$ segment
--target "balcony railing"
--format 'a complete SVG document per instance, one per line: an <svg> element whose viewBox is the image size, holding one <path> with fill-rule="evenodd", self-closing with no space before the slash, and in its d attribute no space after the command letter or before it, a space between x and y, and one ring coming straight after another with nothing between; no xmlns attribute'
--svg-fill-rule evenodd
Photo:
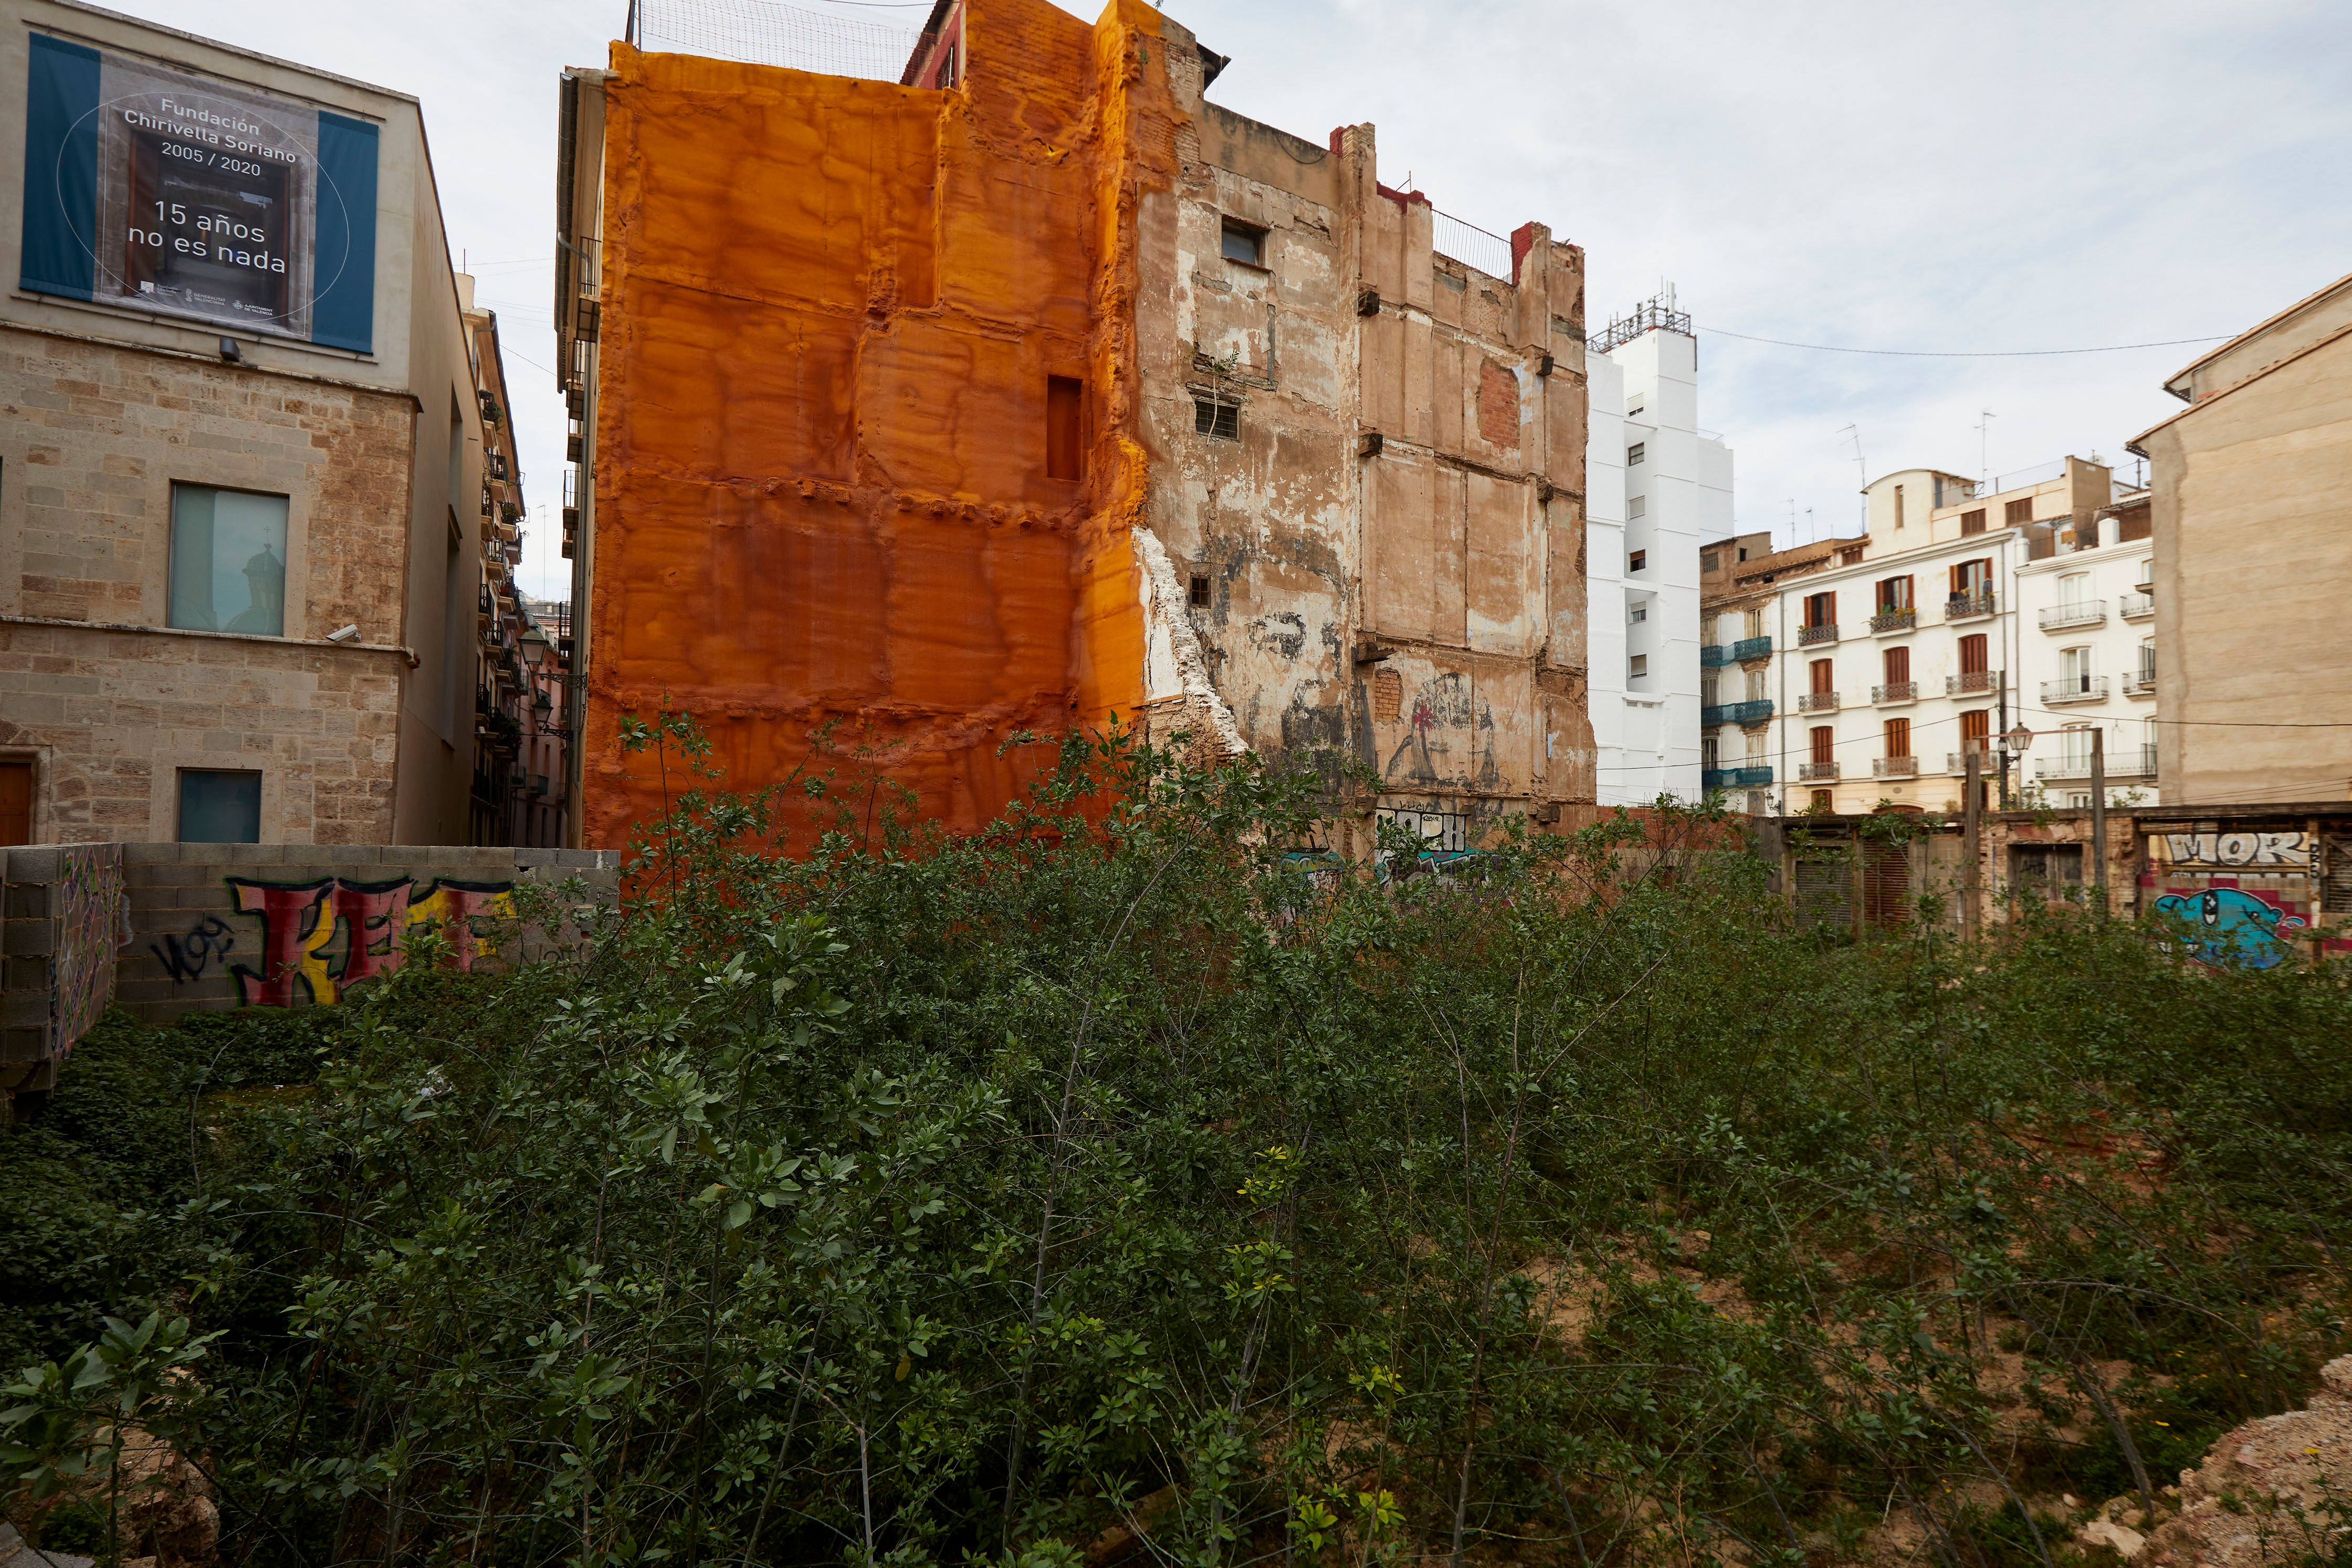
<svg viewBox="0 0 2352 1568"><path fill-rule="evenodd" d="M1769 699L1759 699L1727 705L1725 710L1729 722L1744 726L1759 725L1769 721L1774 712L1774 704Z"/></svg>
<svg viewBox="0 0 2352 1568"><path fill-rule="evenodd" d="M2040 612L2039 623L2043 632L2052 632L2072 628L2104 624L2106 620L2106 608L2104 600L2064 603L2044 608Z"/></svg>
<svg viewBox="0 0 2352 1568"><path fill-rule="evenodd" d="M1731 656L1736 661L1743 662L1769 657L1772 650L1772 639L1768 635L1744 639L1731 645Z"/></svg>
<svg viewBox="0 0 2352 1568"><path fill-rule="evenodd" d="M1773 780L1773 770L1769 765L1703 769L1702 787L1708 791L1738 788L1769 787Z"/></svg>
<svg viewBox="0 0 2352 1568"><path fill-rule="evenodd" d="M1885 634L1906 632L1916 629L1917 613L1916 607L1883 610L1872 617L1871 628L1874 634Z"/></svg>
<svg viewBox="0 0 2352 1568"><path fill-rule="evenodd" d="M1951 594L1947 601L1946 617L1948 622L1979 618L1992 615L1996 609L1996 595L1990 589L1979 592Z"/></svg>
<svg viewBox="0 0 2352 1568"><path fill-rule="evenodd" d="M1721 667L1733 663L1729 648L1719 644L1708 644L1703 646L1700 652L1701 667Z"/></svg>
<svg viewBox="0 0 2352 1568"><path fill-rule="evenodd" d="M1946 773L1965 778L1967 757L1965 752L1946 753ZM1995 758L1980 747L1977 752L1979 761L1979 776L1990 776L1996 769Z"/></svg>
<svg viewBox="0 0 2352 1568"><path fill-rule="evenodd" d="M2153 777L2157 774L2156 746L2150 745L2120 747L2104 759L2105 775L2108 779ZM2052 781L2088 780L2092 776L2091 760L2087 755L2069 755L2035 763L2036 778Z"/></svg>
<svg viewBox="0 0 2352 1568"><path fill-rule="evenodd" d="M1917 777L1917 759L1914 757L1882 757L1874 760L1874 776L1884 779L1905 779Z"/></svg>
<svg viewBox="0 0 2352 1568"><path fill-rule="evenodd" d="M1946 676L1947 696L1999 693L2003 687L2003 672L1978 671Z"/></svg>
<svg viewBox="0 0 2352 1568"><path fill-rule="evenodd" d="M2136 591L2120 596L2118 601L2118 613L2125 620L2137 620L2151 617L2155 608L2152 594L2147 591Z"/></svg>
<svg viewBox="0 0 2352 1568"><path fill-rule="evenodd" d="M2127 697L2154 696L2156 689L2156 672L2151 669L2143 669L2125 674L2120 679L2121 694Z"/></svg>
<svg viewBox="0 0 2352 1568"><path fill-rule="evenodd" d="M1832 761L1801 761L1799 766L1801 781L1820 780L1834 780L1840 777L1840 763Z"/></svg>
<svg viewBox="0 0 2352 1568"><path fill-rule="evenodd" d="M1799 712L1826 712L1837 710L1841 705L1838 692L1825 692L1801 694L1798 700Z"/></svg>
<svg viewBox="0 0 2352 1568"><path fill-rule="evenodd" d="M1918 695L1918 686L1915 680L1877 685L1873 687L1872 700L1874 704L1897 704L1916 701Z"/></svg>
<svg viewBox="0 0 2352 1568"><path fill-rule="evenodd" d="M2042 702L2046 706L2104 701L2107 695L2107 677L2101 675L2086 675L2043 682L2041 686Z"/></svg>
<svg viewBox="0 0 2352 1568"><path fill-rule="evenodd" d="M1799 632L1800 646L1810 646L1838 642L1840 636L1838 624L1834 622L1801 626Z"/></svg>

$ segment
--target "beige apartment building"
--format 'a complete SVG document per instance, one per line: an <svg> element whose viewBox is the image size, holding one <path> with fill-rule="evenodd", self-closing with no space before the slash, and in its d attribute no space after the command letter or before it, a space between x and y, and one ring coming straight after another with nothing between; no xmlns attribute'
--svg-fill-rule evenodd
<svg viewBox="0 0 2352 1568"><path fill-rule="evenodd" d="M2223 804L2343 800L2352 789L2352 644L2343 636L2344 606L2352 591L2352 556L2347 556L2347 475L2352 475L2352 275L2340 278L2199 359L2164 384L2189 406L2137 437L2129 448L2150 461L2158 766L2164 803Z"/></svg>
<svg viewBox="0 0 2352 1568"><path fill-rule="evenodd" d="M186 840L352 844L465 842L474 763L478 600L499 514L484 478L483 413L416 99L68 0L0 0L0 265L16 282L0 303L0 842Z"/></svg>

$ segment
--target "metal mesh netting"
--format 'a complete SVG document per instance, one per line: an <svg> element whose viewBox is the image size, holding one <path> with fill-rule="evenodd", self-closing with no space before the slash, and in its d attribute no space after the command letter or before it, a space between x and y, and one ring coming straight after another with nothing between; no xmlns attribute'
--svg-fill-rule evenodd
<svg viewBox="0 0 2352 1568"><path fill-rule="evenodd" d="M921 35L919 28L893 26L824 15L771 0L634 0L635 44L648 51L680 53L842 76L898 82Z"/></svg>

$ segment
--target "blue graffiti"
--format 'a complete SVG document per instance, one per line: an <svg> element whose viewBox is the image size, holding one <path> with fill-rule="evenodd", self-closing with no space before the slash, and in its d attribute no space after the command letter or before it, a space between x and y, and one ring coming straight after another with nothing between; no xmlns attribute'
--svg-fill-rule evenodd
<svg viewBox="0 0 2352 1568"><path fill-rule="evenodd" d="M2292 933L2306 923L2252 895L2233 888L2220 888L2191 894L2168 894L2155 901L2156 913L2183 924L2189 931L2188 953L2198 961L2213 966L2235 965L2265 969L2284 962Z"/></svg>

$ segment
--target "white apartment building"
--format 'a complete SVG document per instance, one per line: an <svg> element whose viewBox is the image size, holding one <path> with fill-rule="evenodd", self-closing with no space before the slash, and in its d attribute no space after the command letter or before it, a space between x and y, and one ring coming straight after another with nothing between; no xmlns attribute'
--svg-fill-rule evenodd
<svg viewBox="0 0 2352 1568"><path fill-rule="evenodd" d="M1888 474L1867 486L1869 528L1858 549L1842 540L1835 564L1785 580L1769 608L1769 761L1782 811L1958 810L1966 747L1985 751L1986 804L2000 804L2001 755L1991 741L2024 718L2037 737L2024 762L2062 756L2069 741L2041 735L2040 686L2022 685L2026 667L2079 680L2091 666L2051 649L2060 637L2019 613L2019 572L2040 559L2056 559L2055 540L2084 532L2116 501L2108 469L2071 456L2048 468L1980 486L1943 470L1910 469ZM2015 770L2005 780L2013 800L2026 780ZM1751 741L1744 782L1752 781L1757 759ZM2098 595L2089 586L2069 583L2084 601ZM2084 705L2062 701L2055 713Z"/></svg>
<svg viewBox="0 0 2352 1568"><path fill-rule="evenodd" d="M1675 311L1670 293L1645 303L1591 340L1587 364L1591 406L1587 476L1590 705L1596 745L1597 800L1603 805L1641 805L1667 795L1688 802L1701 798L1698 544L1729 531L1732 515L1732 455L1718 435L1697 428L1696 344L1687 314Z"/></svg>
<svg viewBox="0 0 2352 1568"><path fill-rule="evenodd" d="M2116 503L2073 528L2054 529L2049 540L2035 540L2032 559L2017 568L2015 593L2019 627L2015 708L2034 737L2021 770L2022 797L2027 802L2084 808L2091 804L2092 735L2100 733L2109 805L2152 803L2157 799L2156 635L2149 497L2143 490L2122 492Z"/></svg>

